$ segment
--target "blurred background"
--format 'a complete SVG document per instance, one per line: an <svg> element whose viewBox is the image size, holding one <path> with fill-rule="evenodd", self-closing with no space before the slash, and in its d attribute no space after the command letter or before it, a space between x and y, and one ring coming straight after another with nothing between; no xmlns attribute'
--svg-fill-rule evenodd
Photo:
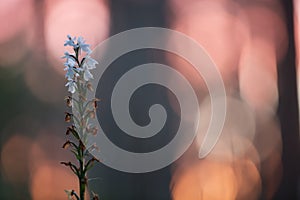
<svg viewBox="0 0 300 200"><path fill-rule="evenodd" d="M154 172L142 174L131 174L115 171L101 164L97 165L90 174L89 188L99 193L101 200L129 199L134 200L166 199L183 200L229 200L300 199L299 172L299 124L297 92L297 66L299 66L300 44L300 1L287 0L122 0L1 0L0 8L0 114L0 200L40 200L67 199L63 189L78 189L76 177L58 162L73 159L69 152L61 148L65 140L65 130L67 126L64 121L66 91L62 56L65 50L63 45L67 34L83 36L92 48L109 36L132 28L150 26L170 28L185 33L201 44L208 52L219 68L225 83L227 95L227 116L222 135L215 148L205 159L198 160L197 153L210 117L210 102L207 98L208 92L204 82L195 72L190 64L178 56L152 49L139 50L122 56L115 61L101 80L97 90L97 97L103 99L97 114L110 139L123 148L137 152L153 151L168 143L173 137L179 120L178 103L173 95L164 88L156 86L146 86L134 96L131 108L133 118L139 125L147 124L146 109L154 103L162 103L168 112L168 122L159 134L149 140L139 140L129 137L120 131L113 120L110 108L111 92L116 81L127 71L137 65L149 62L156 62L168 64L184 74L198 93L201 113L204 117L197 138L185 154L172 165Z"/></svg>

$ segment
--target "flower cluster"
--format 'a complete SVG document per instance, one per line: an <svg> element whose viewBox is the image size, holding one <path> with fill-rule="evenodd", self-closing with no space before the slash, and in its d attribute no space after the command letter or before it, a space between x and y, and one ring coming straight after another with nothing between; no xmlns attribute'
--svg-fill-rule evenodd
<svg viewBox="0 0 300 200"><path fill-rule="evenodd" d="M66 76L68 91L73 95L65 97L66 105L72 108L73 113L65 112L65 122L74 123L67 128L66 135L73 138L68 140L63 144L63 149L69 149L75 156L78 161L78 165L76 165L71 162L62 162L60 163L68 167L78 177L79 187L79 195L73 190L66 190L69 199L77 198L75 200L84 200L87 183L87 171L93 166L94 162L99 161L89 153L99 148L93 143L89 148L84 145L89 143L86 136L89 134L97 134L97 128L92 126L90 121L95 118L98 99L87 99L87 94L88 90L92 91L93 89L89 81L94 78L90 70L95 69L98 62L91 57L92 52L89 46L82 37L74 38L68 35L64 46L72 46L74 53L66 52L62 58L66 59L65 66ZM92 199L96 200L100 198L92 192ZM85 54L81 60L81 53L84 52Z"/></svg>
<svg viewBox="0 0 300 200"><path fill-rule="evenodd" d="M82 38L84 37L78 37L77 41L76 42L76 37L72 38L72 37L68 35L68 39L65 43L64 46L69 46L73 47L75 54L70 54L69 52L65 52L64 56L62 58L66 58L66 62L64 63L65 67L66 74L65 76L67 80L66 86L68 87L68 91L72 93L76 93L75 92L78 88L78 83L77 83L79 78L83 78L86 82L94 78L90 70L95 69L98 62L91 57L90 54L92 52L88 44L86 44L84 39ZM82 51L87 53L87 54L80 62L79 60L79 55Z"/></svg>

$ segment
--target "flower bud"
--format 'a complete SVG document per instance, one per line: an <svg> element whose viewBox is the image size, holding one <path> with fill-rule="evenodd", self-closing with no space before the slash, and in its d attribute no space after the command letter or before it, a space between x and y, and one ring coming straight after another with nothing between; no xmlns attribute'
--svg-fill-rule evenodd
<svg viewBox="0 0 300 200"><path fill-rule="evenodd" d="M71 144L69 140L67 141L63 144L62 148L67 149Z"/></svg>
<svg viewBox="0 0 300 200"><path fill-rule="evenodd" d="M73 114L66 112L65 111L66 116L65 114L65 122L70 122L73 115Z"/></svg>
<svg viewBox="0 0 300 200"><path fill-rule="evenodd" d="M72 97L70 96L68 96L65 98L66 104L68 107L72 107Z"/></svg>
<svg viewBox="0 0 300 200"><path fill-rule="evenodd" d="M91 83L88 83L87 86L88 90L92 91L93 93L94 90Z"/></svg>

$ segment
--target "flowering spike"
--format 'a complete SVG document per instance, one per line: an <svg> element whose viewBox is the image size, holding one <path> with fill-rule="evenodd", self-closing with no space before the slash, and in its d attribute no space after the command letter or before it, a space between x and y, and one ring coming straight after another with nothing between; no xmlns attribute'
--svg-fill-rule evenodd
<svg viewBox="0 0 300 200"><path fill-rule="evenodd" d="M91 50L89 44L86 44L84 38L80 36L77 39L68 35L64 45L73 47L73 53L65 52L62 58L66 59L64 64L66 73L65 76L67 81L65 85L71 94L76 94L77 98L73 98L72 95L65 97L66 105L73 108L74 115L68 112L65 112L65 121L68 122L74 121L75 125L69 126L66 131L66 135L72 134L76 140L76 143L68 140L61 146L66 149L67 147L74 154L78 162L78 167L70 162L60 162L67 166L77 175L79 183L80 190L79 197L74 190L66 191L69 198L75 198L78 200L84 200L85 190L87 183L87 170L92 166L94 161L98 161L96 158L88 159L89 154L90 156L89 147L87 150L84 144L86 143L86 134L90 133L95 135L98 131L97 127L89 128L89 120L96 117L96 109L98 99L87 99L87 91L94 91L91 84L89 81L94 78L90 70L95 69L98 62L90 56ZM97 200L99 199L97 195L93 195L93 200ZM86 55L80 60L82 51ZM96 149L95 145L93 145L92 150ZM83 135L83 139L79 137Z"/></svg>

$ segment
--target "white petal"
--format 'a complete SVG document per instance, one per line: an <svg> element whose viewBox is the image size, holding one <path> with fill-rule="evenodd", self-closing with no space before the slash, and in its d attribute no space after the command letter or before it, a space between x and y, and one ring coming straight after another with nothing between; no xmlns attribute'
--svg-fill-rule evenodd
<svg viewBox="0 0 300 200"><path fill-rule="evenodd" d="M93 79L93 76L89 70L85 70L84 73L84 77L85 81L90 81L88 80Z"/></svg>
<svg viewBox="0 0 300 200"><path fill-rule="evenodd" d="M85 61L85 65L86 64L88 69L93 69L97 67L95 65L99 63L94 59L89 56L87 56Z"/></svg>

